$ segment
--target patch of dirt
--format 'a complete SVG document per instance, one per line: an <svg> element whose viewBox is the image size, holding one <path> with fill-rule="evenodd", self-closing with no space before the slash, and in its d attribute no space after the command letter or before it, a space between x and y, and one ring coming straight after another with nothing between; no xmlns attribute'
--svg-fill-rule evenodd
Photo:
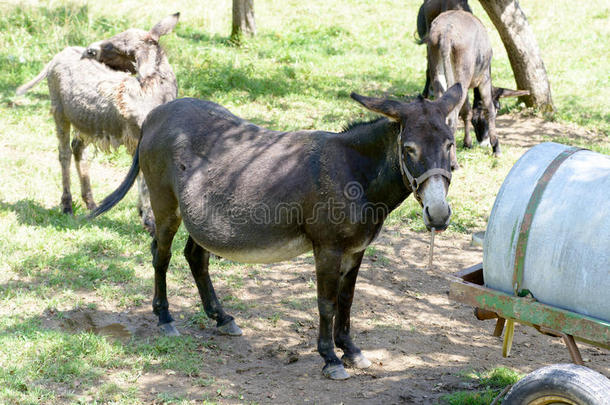
<svg viewBox="0 0 610 405"><path fill-rule="evenodd" d="M522 114L508 114L498 116L496 122L496 126L501 144L511 145L515 147L530 148L550 138L561 139L571 139L577 141L586 141L605 140L604 135L593 132L572 124L547 121L539 117Z"/></svg>
<svg viewBox="0 0 610 405"><path fill-rule="evenodd" d="M549 364L570 362L569 353L560 339L546 336L527 326L517 324L511 356L503 359L501 352L502 340L492 336L495 320L479 321L474 318L472 307L448 300L449 281L446 276L482 261L482 248L471 244L470 236L440 234L436 239L434 267L428 270L428 235L395 228L385 228L375 242L376 255L364 259L357 284L351 316L353 339L373 364L366 370L347 369L352 377L345 381L330 381L321 375L323 362L316 350L318 319L312 258L306 256L282 263L259 267L255 277L245 277L238 296L243 307L228 309L245 333L240 337L221 336L210 323L199 326L184 322L200 301L194 285L170 286L170 304L180 333L213 342L215 348L201 365L198 376L185 376L162 370L144 373L137 379L143 401L155 402L162 391L196 400L208 396L221 403L329 404L418 404L437 403L443 395L461 390L477 389L476 384L460 375L469 370L482 370L503 366L525 373ZM72 311L56 326L73 330L93 330L119 338L159 333L148 304L128 313L112 313L112 308ZM596 136L577 128L568 128L534 118L527 119L503 116L498 121L501 143L527 148L541 142L544 135L590 137ZM610 376L610 357L606 351L586 345L579 345L587 366ZM220 281L215 287L221 299L237 292Z"/></svg>

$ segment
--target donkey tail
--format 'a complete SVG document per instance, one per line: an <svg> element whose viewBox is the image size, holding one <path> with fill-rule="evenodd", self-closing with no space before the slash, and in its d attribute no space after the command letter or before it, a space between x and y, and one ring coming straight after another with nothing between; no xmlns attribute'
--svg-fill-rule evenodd
<svg viewBox="0 0 610 405"><path fill-rule="evenodd" d="M413 33L416 44L421 45L425 43L429 28L426 23L424 9L423 4L419 9L417 17L417 31Z"/></svg>
<svg viewBox="0 0 610 405"><path fill-rule="evenodd" d="M455 84L455 81L453 67L451 62L451 58L452 48L449 39L444 36L440 38L439 48L440 46L440 55L442 59L443 68L446 82L446 88L443 92L445 91Z"/></svg>
<svg viewBox="0 0 610 405"><path fill-rule="evenodd" d="M132 164L125 178L118 188L104 199L97 208L90 213L87 217L88 219L92 219L106 212L112 208L121 200L122 200L133 185L140 171L139 158L139 143L136 149L133 157Z"/></svg>
<svg viewBox="0 0 610 405"><path fill-rule="evenodd" d="M16 95L20 96L24 94L42 80L46 78L49 72L50 68L53 63L55 58L54 58L49 62L48 62L41 72L31 81L19 87L16 91Z"/></svg>

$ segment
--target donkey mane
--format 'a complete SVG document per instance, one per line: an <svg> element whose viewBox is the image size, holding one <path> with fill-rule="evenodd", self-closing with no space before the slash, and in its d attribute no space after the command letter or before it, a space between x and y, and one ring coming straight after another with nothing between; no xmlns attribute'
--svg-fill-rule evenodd
<svg viewBox="0 0 610 405"><path fill-rule="evenodd" d="M362 126L366 126L375 124L382 120L386 119L386 118L382 116L368 121L362 120L355 121L344 125L340 133L346 133L354 129Z"/></svg>
<svg viewBox="0 0 610 405"><path fill-rule="evenodd" d="M367 126L376 124L382 120L387 119L387 117L381 116L368 121L364 120L360 120L354 121L343 126L343 127L340 133L346 133L362 126ZM400 101L408 103L416 101L420 102L424 102L425 98L420 94L413 96L409 96L401 97Z"/></svg>

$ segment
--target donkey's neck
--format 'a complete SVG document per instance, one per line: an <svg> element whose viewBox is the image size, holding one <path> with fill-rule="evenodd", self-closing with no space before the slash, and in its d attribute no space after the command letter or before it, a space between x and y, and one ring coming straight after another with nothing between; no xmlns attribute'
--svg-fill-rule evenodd
<svg viewBox="0 0 610 405"><path fill-rule="evenodd" d="M128 115L136 127L140 128L144 120L150 111L156 107L173 100L177 97L177 83L175 75L167 59L163 53L157 55L155 67L139 67L136 78L138 83L137 88L132 87L126 92L130 94L126 98L130 101L123 106L124 111L130 110ZM140 137L138 132L136 138Z"/></svg>
<svg viewBox="0 0 610 405"><path fill-rule="evenodd" d="M365 194L368 200L374 203L381 203L386 204L390 211L397 207L410 194L403 182L399 164L397 139L401 128L398 123L383 118L370 123L358 124L341 135L345 147L353 153L347 153L347 158L356 177L360 179Z"/></svg>
<svg viewBox="0 0 610 405"><path fill-rule="evenodd" d="M145 69L139 69L137 77L141 87L144 98L150 98L152 102L158 102L159 105L177 98L177 83L175 75L164 52L160 49L156 59L156 64L154 70L146 72L146 75L141 75Z"/></svg>

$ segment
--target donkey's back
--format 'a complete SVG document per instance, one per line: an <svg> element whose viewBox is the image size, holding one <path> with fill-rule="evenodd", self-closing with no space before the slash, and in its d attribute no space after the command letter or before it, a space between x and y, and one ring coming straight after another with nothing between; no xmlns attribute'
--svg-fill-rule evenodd
<svg viewBox="0 0 610 405"><path fill-rule="evenodd" d="M156 218L163 211L172 215L178 201L182 220L193 238L200 244L216 254L236 261L262 263L286 260L311 249L311 242L305 234L303 226L303 216L307 216L313 203L308 201L312 190L320 190L314 183L314 165L308 163L314 158L320 138L329 136L323 132L311 131L281 132L269 130L237 117L221 106L208 101L187 98L173 101L152 110L142 127L142 140L139 148L140 164L151 194L151 199Z"/></svg>
<svg viewBox="0 0 610 405"><path fill-rule="evenodd" d="M90 58L81 58L86 48L76 47L68 47L54 57L48 69L47 78L53 116L59 122L70 122L88 142L94 141L99 148L106 149L110 146L116 147L123 143L132 151L136 145L131 132L138 130L138 117L129 107L129 100L124 100L132 88L139 87L137 79L126 72L109 69L106 65Z"/></svg>

